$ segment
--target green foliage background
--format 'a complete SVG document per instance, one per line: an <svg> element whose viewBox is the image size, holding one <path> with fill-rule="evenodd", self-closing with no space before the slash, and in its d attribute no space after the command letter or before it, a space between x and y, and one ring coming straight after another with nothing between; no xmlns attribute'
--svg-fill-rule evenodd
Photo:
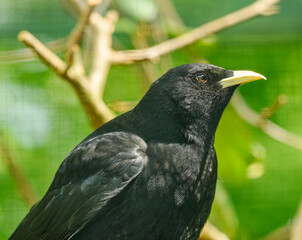
<svg viewBox="0 0 302 240"><path fill-rule="evenodd" d="M257 239L276 228L286 224L293 218L301 198L302 164L302 152L275 141L257 129L250 126L239 118L231 107L227 108L217 132L216 146L219 162L219 199L214 206L211 220L235 239ZM92 131L85 114L71 88L38 60L25 62L5 64L0 65L0 128L3 132L13 155L39 197L43 196L51 182L58 166L73 147ZM268 17L260 17L239 25L198 42L188 48L172 53L172 66L206 59L216 65L231 69L239 69L253 70L266 76L269 80L241 86L240 91L250 106L259 112L262 108L269 106L280 93L288 95L288 103L272 117L273 121L288 130L302 136L302 113L301 109L302 99L302 42L301 38L302 30L301 14L302 4L300 0L285 0L281 2L281 14ZM44 42L67 36L76 22L54 1L26 0L21 1L14 0L10 1L0 0L0 52L24 47L15 39L20 30L27 29ZM29 210L20 197L4 163L0 158L0 239L6 239ZM187 26L194 27L240 8L252 2L248 0L193 0L189 1L174 0L175 6ZM144 93L141 70L138 64L123 66L113 66L110 72L105 93L105 103L117 101L138 101ZM128 35L136 26L136 22L141 16L135 15L136 10L126 8L117 2L113 5L122 10L121 20L118 24L114 40L115 48L132 48ZM255 163L264 164L265 171L261 177L254 179L247 178L247 168ZM153 15L153 11L146 11L142 16ZM256 174L261 175L261 169L255 167Z"/></svg>

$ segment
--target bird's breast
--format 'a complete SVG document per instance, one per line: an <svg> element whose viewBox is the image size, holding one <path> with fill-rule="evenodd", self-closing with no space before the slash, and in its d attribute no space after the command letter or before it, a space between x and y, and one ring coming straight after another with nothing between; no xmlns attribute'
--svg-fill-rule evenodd
<svg viewBox="0 0 302 240"><path fill-rule="evenodd" d="M207 194L212 195L213 189L215 189L217 174L217 166L215 153L210 149L209 151L205 151L192 144L156 144L148 147L147 154L150 161L145 173L146 183L146 190L150 199L158 196L168 201L173 202L177 207L181 207L187 203L195 202L197 204L205 198L208 198Z"/></svg>

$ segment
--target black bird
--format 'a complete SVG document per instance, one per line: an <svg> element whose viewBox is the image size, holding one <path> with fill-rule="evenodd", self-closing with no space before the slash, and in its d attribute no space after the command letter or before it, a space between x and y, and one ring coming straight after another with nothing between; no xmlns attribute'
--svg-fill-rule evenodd
<svg viewBox="0 0 302 240"><path fill-rule="evenodd" d="M160 239L197 239L202 228L209 214L214 196L217 177L217 160L213 145L215 132L220 118L235 89L241 84L259 79L266 79L262 75L249 71L233 71L207 64L188 64L173 68L152 84L149 90L134 109L110 121L92 133L70 152L59 168L50 187L44 197L34 205L9 239L52 239L111 239L133 240Z"/></svg>

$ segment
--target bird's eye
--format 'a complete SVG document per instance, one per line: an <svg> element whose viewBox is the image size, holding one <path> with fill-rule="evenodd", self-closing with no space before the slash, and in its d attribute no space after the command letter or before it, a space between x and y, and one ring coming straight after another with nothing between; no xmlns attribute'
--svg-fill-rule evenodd
<svg viewBox="0 0 302 240"><path fill-rule="evenodd" d="M207 76L203 74L199 75L196 77L198 81L203 82L201 83L205 83L207 80Z"/></svg>

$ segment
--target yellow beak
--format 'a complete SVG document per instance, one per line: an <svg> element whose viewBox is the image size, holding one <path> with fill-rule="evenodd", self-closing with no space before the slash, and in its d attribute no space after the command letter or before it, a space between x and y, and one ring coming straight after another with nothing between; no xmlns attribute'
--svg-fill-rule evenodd
<svg viewBox="0 0 302 240"><path fill-rule="evenodd" d="M219 82L222 86L222 88L225 88L236 85L241 85L250 82L262 79L266 80L266 78L262 75L258 73L251 71L233 71L234 75L230 77L220 80Z"/></svg>

